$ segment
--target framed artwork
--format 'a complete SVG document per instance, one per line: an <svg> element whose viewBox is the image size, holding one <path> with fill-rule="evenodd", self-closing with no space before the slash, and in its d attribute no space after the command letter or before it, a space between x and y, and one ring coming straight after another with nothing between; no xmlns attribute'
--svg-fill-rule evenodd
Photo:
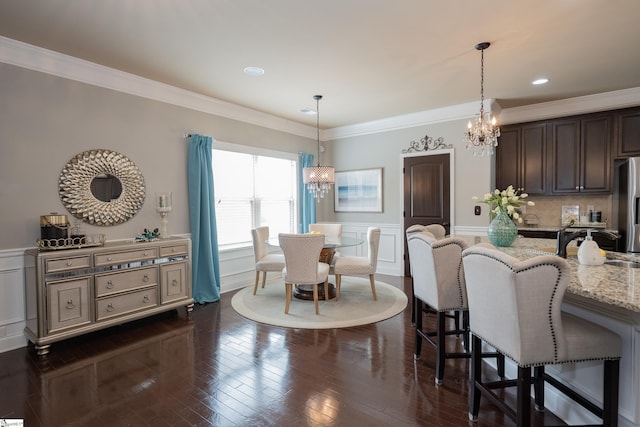
<svg viewBox="0 0 640 427"><path fill-rule="evenodd" d="M335 177L335 212L383 212L382 168L336 172Z"/></svg>

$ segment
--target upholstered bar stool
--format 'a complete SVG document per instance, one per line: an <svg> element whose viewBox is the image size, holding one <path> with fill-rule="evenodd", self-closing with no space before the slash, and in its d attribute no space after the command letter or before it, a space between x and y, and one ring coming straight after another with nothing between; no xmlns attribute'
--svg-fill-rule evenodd
<svg viewBox="0 0 640 427"><path fill-rule="evenodd" d="M601 418L604 426L618 426L618 412L619 360L621 356L621 340L618 335L598 325L561 311L561 305L570 277L570 267L566 260L556 256L544 255L521 261L487 245L477 245L466 249L463 253L472 338L472 360L469 399L469 416L471 420L477 420L481 396L486 396L519 426L530 426L530 402L531 384L534 388L536 409L544 410L544 384L548 383ZM544 372L544 367L551 364L574 363L598 360L604 362L603 405L599 406ZM480 352L483 340L517 363L517 380L490 382L483 381ZM516 386L517 402L515 409L504 402L493 389ZM531 373L532 366L534 370L533 379Z"/></svg>
<svg viewBox="0 0 640 427"><path fill-rule="evenodd" d="M417 232L426 232L431 234L435 240L444 238L446 235L446 230L443 225L437 224L423 225L419 224L415 224L408 227L405 231L405 235L408 243L409 234L410 235ZM416 302L415 297L413 291L413 278L410 272L412 283L411 288L412 292L411 299L412 297L412 302L411 323L415 324L415 310ZM458 328L460 324L456 324L456 328Z"/></svg>
<svg viewBox="0 0 640 427"><path fill-rule="evenodd" d="M416 305L415 311L416 315L415 358L420 358L422 340L427 341L436 351L436 384L442 384L446 359L470 358L468 336L468 323L467 298L462 258L462 252L469 246L463 239L456 237L443 238L437 241L430 232L417 232L409 235L408 244ZM436 331L423 331L423 303L430 307L437 317ZM463 336L463 352L446 352L445 339L449 335ZM462 327L455 321L455 328L447 330L446 320L450 312L454 312L455 319L460 314L463 320ZM495 353L484 353L485 357L498 357L498 365L501 377L503 374L504 360L502 356Z"/></svg>

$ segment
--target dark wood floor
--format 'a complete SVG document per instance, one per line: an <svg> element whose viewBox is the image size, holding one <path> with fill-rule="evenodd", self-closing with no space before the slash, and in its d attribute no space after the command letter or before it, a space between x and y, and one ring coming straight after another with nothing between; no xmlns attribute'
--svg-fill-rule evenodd
<svg viewBox="0 0 640 427"><path fill-rule="evenodd" d="M0 354L0 418L23 418L26 426L398 426L472 426L467 417L467 360L448 361L443 386L434 385L434 351L424 345L420 361L413 358L414 334L410 319L410 307L397 316L379 323L353 328L329 330L308 330L273 327L249 321L235 313L230 304L232 293L224 294L220 302L196 307L190 321L181 313L173 312L54 344L48 357L39 359L31 347ZM514 426L483 399L478 427ZM381 280L408 288L407 280L386 276L377 276ZM537 415L540 426L544 416Z"/></svg>

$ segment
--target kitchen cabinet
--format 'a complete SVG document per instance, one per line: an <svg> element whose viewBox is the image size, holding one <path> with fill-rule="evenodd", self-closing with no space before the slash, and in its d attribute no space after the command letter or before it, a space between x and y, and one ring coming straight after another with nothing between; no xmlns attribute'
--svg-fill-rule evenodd
<svg viewBox="0 0 640 427"><path fill-rule="evenodd" d="M25 265L27 316L26 336L34 344L39 355L48 354L50 343L184 306L188 313L194 308L190 279L190 238L168 238L149 242L112 242L99 247L39 251L33 248L25 252Z"/></svg>
<svg viewBox="0 0 640 427"><path fill-rule="evenodd" d="M616 123L617 155L621 158L640 156L640 108L632 108L618 111L616 115Z"/></svg>
<svg viewBox="0 0 640 427"><path fill-rule="evenodd" d="M547 193L547 171L546 126L545 122L506 126L501 129L501 136L496 152L496 187L502 189L512 184L519 192L523 192L533 195L542 195Z"/></svg>
<svg viewBox="0 0 640 427"><path fill-rule="evenodd" d="M611 192L612 148L612 130L613 114L591 115L550 121L550 130L551 194L586 193L595 193L606 194Z"/></svg>

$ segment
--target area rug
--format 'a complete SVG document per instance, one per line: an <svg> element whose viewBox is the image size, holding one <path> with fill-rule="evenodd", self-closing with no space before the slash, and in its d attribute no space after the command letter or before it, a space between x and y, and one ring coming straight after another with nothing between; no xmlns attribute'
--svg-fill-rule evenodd
<svg viewBox="0 0 640 427"><path fill-rule="evenodd" d="M278 326L307 329L319 329L342 328L367 324L378 322L394 316L403 311L407 304L408 299L405 293L399 289L387 283L376 281L377 302L373 300L368 278L350 277L343 276L339 302L334 299L328 301L320 300L319 305L319 315L315 314L313 301L301 300L293 297L288 314L284 314L285 300L285 287L283 283L272 283L258 289L257 295L253 295L253 284L237 292L233 297L231 302L234 310L244 317L257 322Z"/></svg>

